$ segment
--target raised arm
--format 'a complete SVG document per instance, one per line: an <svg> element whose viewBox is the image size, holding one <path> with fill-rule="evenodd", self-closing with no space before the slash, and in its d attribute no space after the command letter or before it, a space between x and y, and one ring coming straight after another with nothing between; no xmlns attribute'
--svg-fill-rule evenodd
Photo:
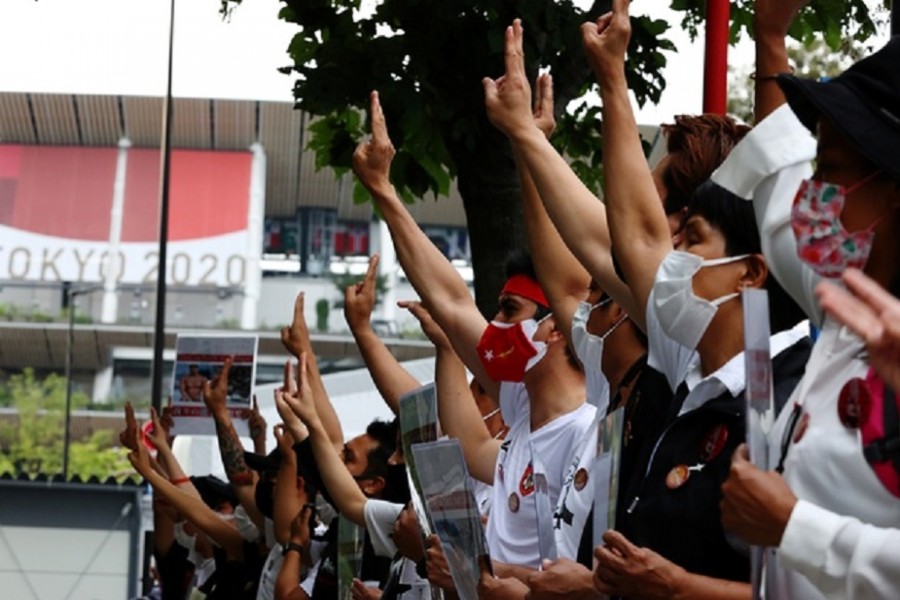
<svg viewBox="0 0 900 600"><path fill-rule="evenodd" d="M302 507L297 495L297 459L293 447L293 437L285 425L275 425L274 432L281 458L281 462L277 473L274 491L273 516L274 526L274 537L279 544L283 544L289 541L291 522ZM279 399L275 402L284 402Z"/></svg>
<svg viewBox="0 0 900 600"><path fill-rule="evenodd" d="M461 361L454 351L447 337L423 306L417 302L406 302L401 304L419 320L423 330L435 346L436 350L435 380L438 405L438 412L442 429L448 436L459 439L467 466L472 477L489 484L493 484L495 465L501 442L492 438L482 418L468 385L465 368Z"/></svg>
<svg viewBox="0 0 900 600"><path fill-rule="evenodd" d="M291 550L285 554L275 585L275 600L308 600L309 597L300 585L300 580L303 564L309 562L309 544L310 534L308 524L311 511L310 505L304 505L292 520L290 526L290 540L294 545Z"/></svg>
<svg viewBox="0 0 900 600"><path fill-rule="evenodd" d="M341 423L325 389L313 350L308 327L304 315L304 299L306 295L302 292L296 297L292 322L290 326L282 328L281 333L282 343L286 350L299 360L300 353L306 352L308 359L309 379L316 403L317 410L329 439L336 449L342 448L344 439Z"/></svg>
<svg viewBox="0 0 900 600"><path fill-rule="evenodd" d="M344 315L357 344L358 348L380 394L395 416L399 413L399 398L404 394L420 387L422 384L406 371L388 349L371 326L371 317L375 303L375 283L379 256L375 253L370 259L366 275L362 282L347 287L344 296Z"/></svg>
<svg viewBox="0 0 900 600"><path fill-rule="evenodd" d="M133 467L153 488L156 493L163 497L165 501L181 513L199 529L224 548L228 555L237 559L243 559L243 540L238 530L220 519L214 511L204 504L202 500L192 495L181 492L179 488L155 470L152 466L147 449L139 441L134 447L128 457Z"/></svg>
<svg viewBox="0 0 900 600"><path fill-rule="evenodd" d="M221 457L226 474L240 503L259 530L263 530L264 518L256 507L254 495L256 482L258 478L257 473L248 467L244 458L244 449L230 417L227 406L228 378L232 362L231 358L226 358L219 376L211 383L208 379L204 385L203 399L214 419Z"/></svg>
<svg viewBox="0 0 900 600"><path fill-rule="evenodd" d="M629 289L618 277L613 266L605 205L584 185L564 159L553 147L535 123L532 115L531 92L524 66L521 23L518 19L506 30L506 73L498 80L484 79L486 109L491 122L508 136L535 185L539 196L553 224L572 253L606 292L635 319L634 306Z"/></svg>
<svg viewBox="0 0 900 600"><path fill-rule="evenodd" d="M297 391L292 393L283 389L280 393L280 401L286 402L294 413L301 419L308 429L310 442L324 485L335 504L335 508L344 516L360 526L365 527L364 508L367 499L346 467L328 438L321 419L318 414L309 380L306 354L302 352L298 369L299 381Z"/></svg>
<svg viewBox="0 0 900 600"><path fill-rule="evenodd" d="M755 85L754 96L754 119L757 124L786 101L784 95L775 78L778 74L791 73L792 69L789 64L785 42L789 27L801 9L810 0L756 0L754 10L754 21L756 65L753 77Z"/></svg>
<svg viewBox="0 0 900 600"><path fill-rule="evenodd" d="M519 175L526 231L532 259L540 286L544 292L559 328L574 351L571 334L573 316L580 301L586 297L590 280L588 272L569 250L548 216L527 166L517 146L513 145L514 155ZM537 79L534 115L535 123L548 139L556 126L553 113L553 87L551 74L543 74Z"/></svg>
<svg viewBox="0 0 900 600"><path fill-rule="evenodd" d="M613 11L599 18L596 23L587 23L582 26L583 42L600 87L603 110L603 127L602 136L605 179L605 195L613 248L635 300L639 315L643 317L658 266L673 247L669 226L647 163L645 159L634 115L630 104L625 76L625 56L631 32L627 0L613 0Z"/></svg>
<svg viewBox="0 0 900 600"><path fill-rule="evenodd" d="M490 395L497 397L500 386L486 375L478 357L476 346L488 324L477 308L467 285L456 270L419 227L402 203L389 179L389 169L395 151L388 134L383 112L376 92L372 92L371 99L372 139L358 146L353 157L353 169L361 182L370 192L389 228L398 258L408 279L424 302L432 308L434 318L447 334L456 352Z"/></svg>

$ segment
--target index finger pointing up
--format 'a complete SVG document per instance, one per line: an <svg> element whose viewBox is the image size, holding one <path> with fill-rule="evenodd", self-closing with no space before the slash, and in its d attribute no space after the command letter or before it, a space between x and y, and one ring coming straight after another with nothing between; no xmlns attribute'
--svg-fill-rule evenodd
<svg viewBox="0 0 900 600"><path fill-rule="evenodd" d="M384 143L389 141L386 123L383 111L380 103L379 96L377 91L373 91L370 96L370 106L371 128L373 142L380 143Z"/></svg>
<svg viewBox="0 0 900 600"><path fill-rule="evenodd" d="M380 259L378 254L373 254L370 258L367 271L365 278L365 283L374 283L375 278L378 264Z"/></svg>
<svg viewBox="0 0 900 600"><path fill-rule="evenodd" d="M304 292L300 292L295 300L293 319L294 324L297 324L299 322L303 322L304 318Z"/></svg>

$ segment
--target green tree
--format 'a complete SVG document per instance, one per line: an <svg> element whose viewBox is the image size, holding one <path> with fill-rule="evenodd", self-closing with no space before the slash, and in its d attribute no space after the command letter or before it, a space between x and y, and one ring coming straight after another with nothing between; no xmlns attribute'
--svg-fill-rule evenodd
<svg viewBox="0 0 900 600"><path fill-rule="evenodd" d="M339 176L349 169L354 146L367 133L363 116L369 91L378 88L397 153L392 165L392 179L402 197L409 203L430 194L447 194L452 178L456 178L466 213L472 251L476 298L483 313L494 314L496 297L502 283L502 265L510 250L526 246L517 179L508 142L487 120L483 104L482 77L502 74L504 29L516 16L524 20L526 67L533 77L542 65L553 73L559 126L554 141L586 183L597 190L602 176L596 107L584 102L569 104L593 88L593 80L583 56L579 27L584 21L597 18L610 4L608 0L596 0L588 11L582 11L569 0L455 0L447 3L430 0L380 0L372 11L362 14L362 0L285 0L278 17L300 27L288 49L294 64L282 70L300 75L294 89L297 107L317 117L311 127L310 147L315 150L318 167L331 166ZM670 25L663 20L632 16L633 33L628 56L628 81L639 103L658 100L665 83L660 72L667 62L663 51L675 49L665 35ZM865 34L869 15L859 13L864 0L850 0L848 12L843 0L817 0L809 14L800 19L799 33L823 29L830 37L859 21ZM684 26L694 30L703 20L705 0L672 0L672 7L685 12ZM746 28L752 0L735 1L734 35ZM223 12L227 13L242 0L221 0ZM360 203L368 199L359 185L353 194Z"/></svg>
<svg viewBox="0 0 900 600"><path fill-rule="evenodd" d="M17 410L17 423L0 422L0 472L24 473L32 477L39 474L53 475L62 472L64 441L66 380L52 373L42 380L37 379L31 369L27 369L21 374L13 375L5 386L4 395L11 406ZM103 479L110 476L120 477L133 472L123 451L115 447L115 431L98 431L86 440L71 441L69 463L70 476L77 475L83 479L93 476ZM84 393L73 393L72 398L72 410L86 406L90 400Z"/></svg>

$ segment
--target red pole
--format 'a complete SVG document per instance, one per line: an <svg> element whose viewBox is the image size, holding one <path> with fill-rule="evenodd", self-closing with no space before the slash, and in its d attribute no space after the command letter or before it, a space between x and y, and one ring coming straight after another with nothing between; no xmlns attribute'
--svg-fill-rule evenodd
<svg viewBox="0 0 900 600"><path fill-rule="evenodd" d="M703 108L704 113L725 114L727 105L727 59L729 35L730 7L729 0L707 0L706 33Z"/></svg>

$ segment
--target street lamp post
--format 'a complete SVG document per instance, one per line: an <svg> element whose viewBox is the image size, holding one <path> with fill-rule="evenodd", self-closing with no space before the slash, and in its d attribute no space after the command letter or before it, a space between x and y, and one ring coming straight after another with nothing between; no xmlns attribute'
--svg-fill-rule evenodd
<svg viewBox="0 0 900 600"><path fill-rule="evenodd" d="M63 464L63 480L69 480L69 451L71 435L71 412L72 384L72 374L74 343L74 332L75 302L78 296L85 295L103 289L99 285L94 287L67 290L69 314L66 349L65 371L66 383L65 410L64 445Z"/></svg>

